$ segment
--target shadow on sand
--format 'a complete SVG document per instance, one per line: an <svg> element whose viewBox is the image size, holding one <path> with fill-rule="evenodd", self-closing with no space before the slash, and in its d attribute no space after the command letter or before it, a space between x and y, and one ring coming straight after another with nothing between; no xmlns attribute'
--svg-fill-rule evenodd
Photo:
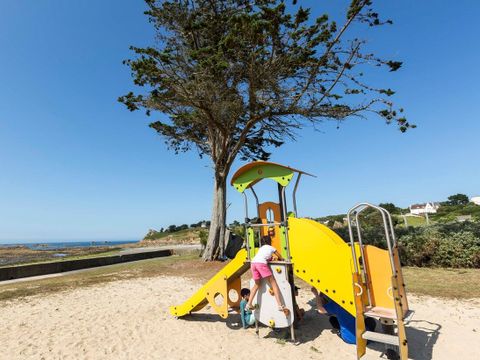
<svg viewBox="0 0 480 360"><path fill-rule="evenodd" d="M406 325L407 338L409 343L409 358L415 360L431 360L434 346L437 341L440 334L441 325L436 323L424 320L410 320ZM310 310L306 311L303 320L295 331L296 342L300 344L309 342L315 340L324 331L338 332L332 328L327 316L318 314L313 305ZM238 330L242 329L240 315L232 312L226 320L215 314L196 313L181 318L185 321L218 322L224 323L229 328L233 330ZM290 339L289 329L284 329L280 330L272 330L262 337L266 338L275 338L284 341ZM386 349L383 344L375 343L369 343L368 348L384 353ZM377 331L381 325L377 324ZM268 327L261 325L261 329ZM311 301L309 304L314 305ZM338 341L342 341L340 337Z"/></svg>
<svg viewBox="0 0 480 360"><path fill-rule="evenodd" d="M439 324L424 320L410 320L406 327L407 336L409 347L409 357L414 360L431 360L434 346L437 341L440 334L441 325Z"/></svg>

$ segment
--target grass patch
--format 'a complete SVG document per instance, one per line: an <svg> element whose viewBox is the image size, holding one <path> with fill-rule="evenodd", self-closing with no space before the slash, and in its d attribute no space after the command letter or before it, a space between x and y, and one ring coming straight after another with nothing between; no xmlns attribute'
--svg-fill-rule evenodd
<svg viewBox="0 0 480 360"><path fill-rule="evenodd" d="M426 220L424 217L410 216L406 216L406 219L409 227L427 226L426 225ZM397 219L398 223L398 226L405 227L405 224L403 216L397 215L392 215ZM432 224L432 220L430 218L430 224Z"/></svg>
<svg viewBox="0 0 480 360"><path fill-rule="evenodd" d="M420 295L459 299L480 298L480 269L456 269L434 268L427 268L405 267L403 271L408 292Z"/></svg>
<svg viewBox="0 0 480 360"><path fill-rule="evenodd" d="M37 264L57 262L76 260L88 259L102 257L119 255L122 248L115 248L115 249L88 254L82 255L69 255L62 257L58 257L40 258L36 260L5 265L0 266L0 268L8 267L12 267ZM58 253L62 253L62 251L57 251Z"/></svg>
<svg viewBox="0 0 480 360"><path fill-rule="evenodd" d="M193 273L192 264L193 259L198 259L198 255L190 254L190 255L166 257L151 259L96 268L56 277L48 277L40 280L22 281L10 284L2 285L0 282L0 301L26 297L36 295L44 295L73 289L81 287L86 287L114 281L136 278L144 278L165 275L184 275L176 269L190 269L190 277L201 276L203 272ZM187 270L183 273L189 273Z"/></svg>
<svg viewBox="0 0 480 360"><path fill-rule="evenodd" d="M96 268L71 274L38 280L24 281L4 285L0 284L0 301L16 299L36 295L43 295L120 280L161 276L178 276L195 279L202 283L209 279L223 267L226 263L218 262L205 262L198 258L198 254L186 254L181 256L174 256L144 260ZM405 267L403 270L408 292L413 294L458 299L480 298L480 269L450 269Z"/></svg>

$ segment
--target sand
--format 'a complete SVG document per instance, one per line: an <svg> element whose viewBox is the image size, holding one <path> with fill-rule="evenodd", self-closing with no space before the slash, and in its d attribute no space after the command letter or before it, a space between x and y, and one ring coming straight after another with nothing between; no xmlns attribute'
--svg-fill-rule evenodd
<svg viewBox="0 0 480 360"><path fill-rule="evenodd" d="M182 301L200 285L200 281L167 276L155 278L124 280L42 296L35 296L24 299L0 303L0 359L238 359L355 359L355 347L344 343L332 330L326 318L316 313L308 302L312 297L309 291L300 291L299 302L307 311L304 323L297 332L299 344L286 343L267 328L261 328L259 339L253 329L243 330L237 325L239 318L235 314L225 321L205 309L200 313L181 319L174 319L168 313L168 306ZM458 301L410 296L410 304L417 311L408 328L411 359L480 359L480 300ZM371 358L378 358L381 352L369 348Z"/></svg>

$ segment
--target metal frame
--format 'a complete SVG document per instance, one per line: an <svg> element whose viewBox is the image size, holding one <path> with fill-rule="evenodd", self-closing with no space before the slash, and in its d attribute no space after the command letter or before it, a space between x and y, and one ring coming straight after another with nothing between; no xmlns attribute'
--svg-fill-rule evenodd
<svg viewBox="0 0 480 360"><path fill-rule="evenodd" d="M280 200L282 204L282 209L283 215L282 213L283 220L282 222L284 227L285 233L285 241L286 245L287 261L289 264L291 261L290 248L288 232L288 226L287 207L285 193L286 187L282 187L281 189L280 196Z"/></svg>
<svg viewBox="0 0 480 360"><path fill-rule="evenodd" d="M293 200L293 204L295 216L298 217L297 207L296 198L296 193L299 183L302 173L298 173L298 175L295 184L292 196Z"/></svg>
<svg viewBox="0 0 480 360"><path fill-rule="evenodd" d="M366 209L371 208L379 211L382 217L389 256L392 272L395 276L397 272L394 261L393 249L396 245L396 240L393 226L393 222L390 214L386 209L369 203L360 203L350 209L347 214L347 220L349 232L351 249L352 253L355 271L356 273L360 273L365 281L366 285L367 293L369 304L372 304L372 302L369 285L369 281L365 266L365 260L359 215ZM352 219L352 215L355 215L355 224L357 232L358 241L363 264L361 271L359 271L359 267L357 261L357 256L355 246L355 240L353 232Z"/></svg>
<svg viewBox="0 0 480 360"><path fill-rule="evenodd" d="M246 239L247 261L251 261L249 237L249 229L254 229L254 235L255 237L262 227L269 227L274 226L283 227L286 250L286 255L285 264L292 266L288 228L288 218L286 194L286 186L278 185L279 202L281 214L281 222L268 222L265 224L252 224L248 212L248 198L246 191L242 192L244 196L245 216L245 229ZM296 194L302 173L299 173L296 180L292 195L295 216L298 217L298 211L296 199ZM259 208L259 199L252 185L250 189L255 199L257 211L257 216L260 217ZM291 337L292 341L295 341L295 331L293 327L293 321L290 328ZM256 322L256 331L258 335L258 322Z"/></svg>

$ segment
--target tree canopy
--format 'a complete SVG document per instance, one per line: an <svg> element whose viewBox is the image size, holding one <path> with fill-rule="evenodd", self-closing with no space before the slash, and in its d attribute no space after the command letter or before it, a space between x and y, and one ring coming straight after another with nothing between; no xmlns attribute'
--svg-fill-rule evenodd
<svg viewBox="0 0 480 360"><path fill-rule="evenodd" d="M469 203L469 199L467 195L458 193L460 194L458 194L452 195L448 197L447 205L465 205Z"/></svg>
<svg viewBox="0 0 480 360"><path fill-rule="evenodd" d="M366 81L364 74L374 68L384 68L391 72L398 70L403 63L395 60L380 58L365 49L366 42L350 29L354 23L374 27L393 23L382 19L374 9L371 0L351 0L342 22L333 21L327 13L312 19L310 10L301 6L294 0L291 4L277 0L174 0L166 1L146 0L148 18L156 30L156 40L151 47L130 47L136 55L124 62L131 68L134 83L144 90L137 93L130 92L118 99L132 111L143 109L148 116L154 116L150 126L162 136L170 148L177 152L195 149L201 156L210 156L214 170L214 199L211 230L206 255L213 258L212 247L216 249L225 229L225 195L226 177L235 158L268 160L272 146L277 148L287 140L295 139L298 129L308 125L316 126L324 120L341 121L350 117L365 117L370 113L377 114L388 123L394 122L402 132L413 126L402 114L403 110L394 108L391 97L395 92L389 88L378 88Z"/></svg>

